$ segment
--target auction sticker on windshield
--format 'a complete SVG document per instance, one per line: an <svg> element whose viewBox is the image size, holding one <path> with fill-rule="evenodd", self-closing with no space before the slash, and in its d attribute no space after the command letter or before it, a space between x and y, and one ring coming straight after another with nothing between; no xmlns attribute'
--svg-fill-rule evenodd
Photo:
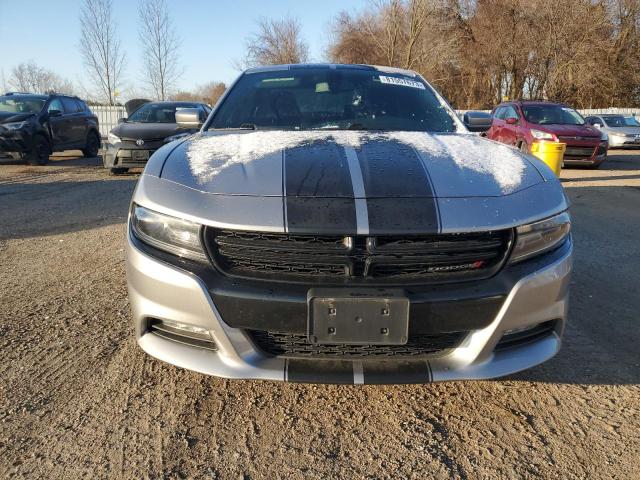
<svg viewBox="0 0 640 480"><path fill-rule="evenodd" d="M384 76L380 75L379 78L382 83L396 85L405 86L414 88L425 89L425 85L421 82L407 79L394 77Z"/></svg>

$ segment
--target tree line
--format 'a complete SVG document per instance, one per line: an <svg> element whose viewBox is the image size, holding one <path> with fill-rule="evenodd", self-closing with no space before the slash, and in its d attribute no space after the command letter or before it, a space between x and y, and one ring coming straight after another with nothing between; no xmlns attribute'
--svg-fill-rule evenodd
<svg viewBox="0 0 640 480"><path fill-rule="evenodd" d="M490 108L505 99L545 99L565 102L579 108L593 108L617 105L640 106L640 0L451 0L374 0L364 9L356 13L344 11L334 16L327 28L328 38L323 60L339 63L358 63L393 66L417 71L443 93L455 107L462 109ZM154 98L204 101L213 105L227 87L221 82L211 82L187 92L175 88L182 72L179 60L180 41L172 24L165 0L139 0L139 35L143 50L143 80ZM81 23L80 49L84 63L96 88L93 93L106 103L113 105L122 86L126 57L121 45L112 12L112 0L83 0L80 17ZM246 37L244 57L234 62L238 69L260 65L307 62L310 56L303 25L293 17L277 19L260 18L255 31ZM15 88L35 91L72 89L71 83L31 62L14 67L8 83Z"/></svg>
<svg viewBox="0 0 640 480"><path fill-rule="evenodd" d="M616 105L640 106L640 0L451 0L376 0L366 9L357 13L341 12L331 21L326 60L338 63L357 63L393 66L418 71L460 109L489 108L506 99L544 99L565 102L580 108L592 108ZM308 51L300 23L293 18L276 22L261 21L258 35L249 38L247 48L248 64L298 63L308 60Z"/></svg>

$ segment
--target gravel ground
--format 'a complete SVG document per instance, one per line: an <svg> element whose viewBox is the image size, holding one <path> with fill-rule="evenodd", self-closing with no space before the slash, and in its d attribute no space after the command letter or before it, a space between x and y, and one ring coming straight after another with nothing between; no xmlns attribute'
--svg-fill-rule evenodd
<svg viewBox="0 0 640 480"><path fill-rule="evenodd" d="M640 155L616 151L600 170L565 170L562 175L573 205L576 257L570 320L562 351L545 365L499 381L436 384L417 386L323 386L215 379L182 370L145 356L134 344L124 279L123 238L127 205L138 176L109 177L96 159L57 158L45 167L28 167L11 161L0 164L0 448L0 478L426 478L640 478L640 331L638 324L640 305Z"/></svg>

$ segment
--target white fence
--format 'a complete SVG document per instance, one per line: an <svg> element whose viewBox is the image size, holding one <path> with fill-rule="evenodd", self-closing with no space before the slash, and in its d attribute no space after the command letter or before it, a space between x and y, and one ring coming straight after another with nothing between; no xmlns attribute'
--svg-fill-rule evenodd
<svg viewBox="0 0 640 480"><path fill-rule="evenodd" d="M118 123L119 118L127 118L127 112L123 106L90 106L89 107L94 114L98 117L100 134L104 138L106 138L110 130L114 128Z"/></svg>
<svg viewBox="0 0 640 480"><path fill-rule="evenodd" d="M100 127L100 132L102 137L106 137L109 131L117 125L119 119L128 117L124 106L90 106L90 109L98 116ZM640 108L626 108L611 107L600 109L590 109L578 110L584 116L603 114L613 114L632 115L640 117ZM461 116L468 110L456 110L456 113ZM488 113L490 110L480 110Z"/></svg>

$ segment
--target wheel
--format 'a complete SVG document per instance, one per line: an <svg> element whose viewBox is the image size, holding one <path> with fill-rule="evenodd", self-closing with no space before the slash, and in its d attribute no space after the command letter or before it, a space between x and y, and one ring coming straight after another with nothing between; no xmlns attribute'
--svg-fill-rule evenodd
<svg viewBox="0 0 640 480"><path fill-rule="evenodd" d="M93 131L88 134L86 145L82 150L84 157L92 158L97 156L99 151L100 145L100 138L96 132Z"/></svg>
<svg viewBox="0 0 640 480"><path fill-rule="evenodd" d="M32 150L27 157L28 162L32 165L45 165L48 161L51 153L51 149L48 141L45 137L41 135L37 135L34 140L33 146Z"/></svg>
<svg viewBox="0 0 640 480"><path fill-rule="evenodd" d="M124 173L128 172L129 169L127 168L121 168L113 167L115 168L110 168L110 174L115 175L123 174Z"/></svg>

